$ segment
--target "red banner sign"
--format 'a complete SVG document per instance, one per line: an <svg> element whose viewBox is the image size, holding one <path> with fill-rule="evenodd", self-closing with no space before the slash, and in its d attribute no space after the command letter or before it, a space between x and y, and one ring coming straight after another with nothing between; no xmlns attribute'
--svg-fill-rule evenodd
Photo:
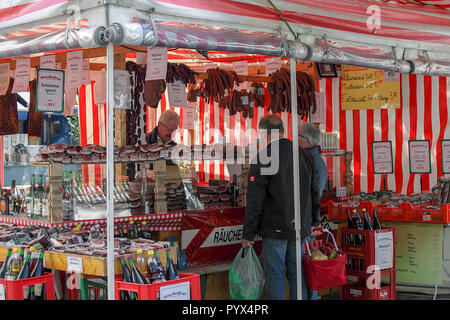
<svg viewBox="0 0 450 320"><path fill-rule="evenodd" d="M245 208L239 207L237 208L213 209L208 209L200 211L189 211L183 219L181 242L181 247L185 252L187 260L189 266L215 263L220 262L232 262L239 250L242 242L243 220L245 213ZM262 245L261 241L256 241L254 247L255 251L259 255L261 251Z"/></svg>

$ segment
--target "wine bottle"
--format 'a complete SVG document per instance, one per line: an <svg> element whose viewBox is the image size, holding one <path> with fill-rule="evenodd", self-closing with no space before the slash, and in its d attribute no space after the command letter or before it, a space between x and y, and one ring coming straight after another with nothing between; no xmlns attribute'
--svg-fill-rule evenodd
<svg viewBox="0 0 450 320"><path fill-rule="evenodd" d="M139 237L139 232L138 230L137 225L133 220L132 228L133 226L133 233L134 239L140 238ZM131 224L131 221L130 222Z"/></svg>
<svg viewBox="0 0 450 320"><path fill-rule="evenodd" d="M372 230L372 224L369 216L366 211L366 209L362 209L363 218L364 222L364 227L363 225L364 230Z"/></svg>
<svg viewBox="0 0 450 320"><path fill-rule="evenodd" d="M0 277L1 279L5 279L7 268L9 260L11 257L12 253L12 249L10 248L8 248L5 260L0 269Z"/></svg>
<svg viewBox="0 0 450 320"><path fill-rule="evenodd" d="M31 287L30 289L29 300L43 300L44 298L45 289L45 285L41 283L42 284L37 284ZM44 273L44 267L43 263L44 255L44 251L40 251L39 256L36 262L34 267L31 272L30 277L38 277L43 275Z"/></svg>
<svg viewBox="0 0 450 320"><path fill-rule="evenodd" d="M122 227L121 225L118 225L118 229L119 235L120 238L124 238L125 237L123 232Z"/></svg>
<svg viewBox="0 0 450 320"><path fill-rule="evenodd" d="M137 255L136 258L136 266L137 268L141 274L141 275L145 275L145 274L147 271L147 265L146 260L143 254L143 250L141 249L139 249L135 251Z"/></svg>
<svg viewBox="0 0 450 320"><path fill-rule="evenodd" d="M14 247L12 256L9 260L7 267L6 275L5 279L8 280L16 280L17 276L20 271L22 267L22 261L23 253L24 249L15 248Z"/></svg>
<svg viewBox="0 0 450 320"><path fill-rule="evenodd" d="M31 252L29 251L27 251L24 262L21 269L17 275L16 279L18 280L28 278L30 275L30 262Z"/></svg>
<svg viewBox="0 0 450 320"><path fill-rule="evenodd" d="M38 182L38 186L36 190L38 202L38 208L37 212L40 217L44 216L43 215L43 200L45 189L44 191L43 184L43 176L41 173L39 176Z"/></svg>
<svg viewBox="0 0 450 320"><path fill-rule="evenodd" d="M360 230L364 230L364 229L361 217L358 213L357 210L353 210L354 215L353 217L354 225L355 229ZM355 244L359 245L363 245L364 241L363 236L361 235L357 235L356 239Z"/></svg>
<svg viewBox="0 0 450 320"><path fill-rule="evenodd" d="M20 271L17 276L16 280L24 279L28 278L30 275L30 262L31 252L29 251L27 251L25 260ZM28 286L23 286L23 294L24 300L28 300L29 299L29 295L30 287Z"/></svg>
<svg viewBox="0 0 450 320"><path fill-rule="evenodd" d="M8 197L8 205L11 216L17 214L17 202L16 185L16 181L12 179L11 186Z"/></svg>
<svg viewBox="0 0 450 320"><path fill-rule="evenodd" d="M381 224L377 215L376 210L372 211L374 212L373 223L373 230L381 230L382 228Z"/></svg>
<svg viewBox="0 0 450 320"><path fill-rule="evenodd" d="M126 282L133 282L130 270L127 265L125 261L123 256L120 256L119 258L122 268L123 281ZM121 300L137 300L137 295L135 292L121 291Z"/></svg>
<svg viewBox="0 0 450 320"><path fill-rule="evenodd" d="M166 270L167 268L166 275L166 279L169 280L179 279L179 274L173 262L171 255L170 249L166 251L167 261L167 265Z"/></svg>
<svg viewBox="0 0 450 320"><path fill-rule="evenodd" d="M7 196L7 191L2 189L1 191L0 206L0 213L3 215L8 215L9 213L9 204Z"/></svg>
<svg viewBox="0 0 450 320"><path fill-rule="evenodd" d="M347 220L347 228L354 228L353 223L353 222L352 218L350 214L350 210L346 210ZM345 238L346 243L349 244L354 244L354 239L353 234L347 234Z"/></svg>
<svg viewBox="0 0 450 320"><path fill-rule="evenodd" d="M30 184L30 190L28 196L27 202L28 206L28 215L30 218L34 218L35 212L35 175L33 174L31 175Z"/></svg>
<svg viewBox="0 0 450 320"><path fill-rule="evenodd" d="M146 279L145 278L136 267L136 266L131 256L129 256L128 259L128 263L130 267L132 277L132 281L135 283L142 284L148 284Z"/></svg>

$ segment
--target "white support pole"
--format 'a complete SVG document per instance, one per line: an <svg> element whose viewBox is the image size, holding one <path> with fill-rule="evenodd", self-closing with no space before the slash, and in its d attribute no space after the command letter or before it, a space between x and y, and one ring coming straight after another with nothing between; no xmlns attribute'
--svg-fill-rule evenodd
<svg viewBox="0 0 450 320"><path fill-rule="evenodd" d="M301 231L300 208L300 190L299 167L299 155L298 132L297 94L296 71L296 59L292 58L290 60L290 72L291 94L292 120L293 138L293 161L294 199L295 231L296 229L296 254L297 276L297 299L302 301L302 285L301 242Z"/></svg>
<svg viewBox="0 0 450 320"><path fill-rule="evenodd" d="M113 94L114 90L113 85L114 55L114 46L112 42L108 42L107 49L107 139L106 148L107 180L106 184L107 188L107 284L108 300L114 300L115 296L114 287L115 274L114 265L114 205L113 194L114 172L114 156L113 152L114 140L113 133L114 135L114 107Z"/></svg>

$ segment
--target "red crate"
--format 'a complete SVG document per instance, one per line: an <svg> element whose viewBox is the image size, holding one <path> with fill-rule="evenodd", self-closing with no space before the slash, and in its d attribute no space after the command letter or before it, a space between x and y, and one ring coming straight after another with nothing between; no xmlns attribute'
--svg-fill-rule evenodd
<svg viewBox="0 0 450 320"><path fill-rule="evenodd" d="M376 206L376 209L378 217L380 221L401 221L405 222L408 221L406 213L406 208L408 207L409 203L401 203L399 207L398 208L394 207L384 207L383 204Z"/></svg>
<svg viewBox="0 0 450 320"><path fill-rule="evenodd" d="M45 284L46 300L55 300L54 275L51 273L44 273L44 275L39 277L28 278L20 280L10 280L0 279L0 283L5 289L5 294L6 300L24 300L23 291L23 286L32 286L38 284Z"/></svg>
<svg viewBox="0 0 450 320"><path fill-rule="evenodd" d="M358 281L345 284L340 288L341 296L341 300L396 300L395 270L389 270L391 271L381 273L380 278L384 277L389 276L389 283L381 283L379 288L369 288L366 283L366 278L371 275L367 275L363 278L359 278Z"/></svg>
<svg viewBox="0 0 450 320"><path fill-rule="evenodd" d="M450 223L450 204L443 204L440 209L425 209L421 207L425 205L413 206L409 203L405 210L406 210L407 221L417 223L440 223L445 224Z"/></svg>
<svg viewBox="0 0 450 320"><path fill-rule="evenodd" d="M120 291L129 291L136 292L138 296L138 300L158 300L158 293L161 287L185 282L189 280L190 288L190 300L201 300L200 275L196 274L179 273L180 275L180 279L171 280L159 283L149 284L144 285L135 283L123 282L121 278L115 281L115 299L120 301Z"/></svg>
<svg viewBox="0 0 450 320"><path fill-rule="evenodd" d="M372 220L373 218L373 210L375 207L371 201L361 201L358 206L355 207L351 206L342 206L338 205L338 202L336 202L329 200L328 203L328 220L347 220L346 210L350 210L351 215L352 214L352 210L356 209L359 213L362 209L366 209L366 211L369 215Z"/></svg>
<svg viewBox="0 0 450 320"><path fill-rule="evenodd" d="M348 262L346 268L347 272L351 271L362 272L364 273L370 265L375 265L375 234L392 232L393 242L393 246L392 267L389 269L395 269L395 232L394 228L384 228L380 230L360 230L348 228L343 228L341 232L341 242L340 246L343 251L347 253ZM356 237L360 236L364 237L364 245L352 244L347 242L348 237Z"/></svg>

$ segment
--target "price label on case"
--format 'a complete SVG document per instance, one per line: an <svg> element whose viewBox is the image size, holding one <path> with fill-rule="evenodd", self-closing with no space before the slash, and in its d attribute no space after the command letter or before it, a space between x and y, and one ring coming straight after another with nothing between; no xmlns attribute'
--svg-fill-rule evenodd
<svg viewBox="0 0 450 320"><path fill-rule="evenodd" d="M431 221L431 216L427 214L425 215L423 215L423 221Z"/></svg>
<svg viewBox="0 0 450 320"><path fill-rule="evenodd" d="M0 284L0 300L6 300L5 288L4 288L3 284Z"/></svg>
<svg viewBox="0 0 450 320"><path fill-rule="evenodd" d="M163 158L168 158L169 154L169 151L167 150L162 150L160 153L160 157Z"/></svg>
<svg viewBox="0 0 450 320"><path fill-rule="evenodd" d="M82 257L74 256L67 256L67 272L71 271L74 272L82 274L83 272L83 268Z"/></svg>

